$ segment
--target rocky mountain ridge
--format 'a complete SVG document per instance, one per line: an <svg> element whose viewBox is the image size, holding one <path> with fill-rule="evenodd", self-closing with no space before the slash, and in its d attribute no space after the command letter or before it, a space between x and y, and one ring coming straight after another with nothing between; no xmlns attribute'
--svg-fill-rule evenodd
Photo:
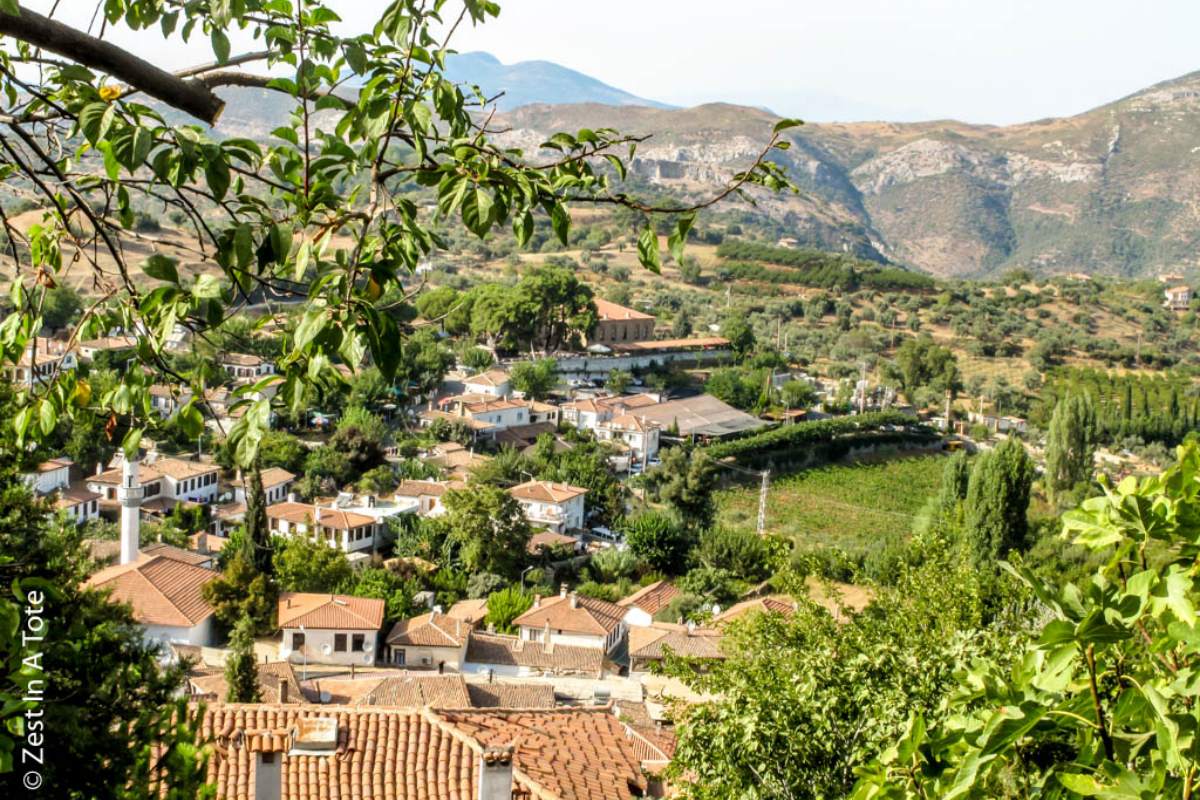
<svg viewBox="0 0 1200 800"><path fill-rule="evenodd" d="M763 208L812 244L871 253L942 276L981 276L1018 266L1044 273L1075 272L1139 275L1200 269L1200 73L1192 73L1076 116L1001 127L956 122L819 124L804 126L790 136L793 147L777 157L804 191L802 198L769 199ZM505 143L531 150L552 131L604 125L652 137L639 147L635 173L663 186L697 192L721 182L760 152L776 118L758 109L719 104L676 110L575 104L526 106L504 115Z"/></svg>

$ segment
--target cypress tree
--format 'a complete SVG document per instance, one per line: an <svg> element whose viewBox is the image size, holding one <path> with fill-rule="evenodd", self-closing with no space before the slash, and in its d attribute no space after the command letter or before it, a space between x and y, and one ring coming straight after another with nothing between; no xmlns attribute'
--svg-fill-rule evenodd
<svg viewBox="0 0 1200 800"><path fill-rule="evenodd" d="M1090 479L1093 469L1095 434L1095 411L1087 395L1073 395L1068 393L1056 406L1052 416L1047 437L1045 474L1048 493L1053 496L1082 482Z"/></svg>
<svg viewBox="0 0 1200 800"><path fill-rule="evenodd" d="M943 469L938 504L940 513L944 516L956 515L960 504L966 498L970 477L970 468L965 451L959 451L950 457L946 462Z"/></svg>
<svg viewBox="0 0 1200 800"><path fill-rule="evenodd" d="M1028 545L1028 524L1027 515L1031 487L1035 469L1021 442L1011 437L992 451L977 458L970 479L965 506L966 530L973 561L977 566L993 565L1014 549L1022 550Z"/></svg>
<svg viewBox="0 0 1200 800"><path fill-rule="evenodd" d="M224 676L227 684L226 702L237 703L251 703L260 701L255 655L253 650L255 626L253 620L247 615L241 618L235 626L230 638L230 652L226 660Z"/></svg>

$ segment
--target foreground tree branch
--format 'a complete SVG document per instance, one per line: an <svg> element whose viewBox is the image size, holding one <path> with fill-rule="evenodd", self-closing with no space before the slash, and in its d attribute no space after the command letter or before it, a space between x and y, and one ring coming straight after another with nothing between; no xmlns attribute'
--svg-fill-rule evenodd
<svg viewBox="0 0 1200 800"><path fill-rule="evenodd" d="M200 81L184 79L153 65L121 48L44 16L22 8L18 16L0 12L0 35L10 36L70 59L85 66L102 71L156 99L212 125L216 123L225 106L225 102Z"/></svg>

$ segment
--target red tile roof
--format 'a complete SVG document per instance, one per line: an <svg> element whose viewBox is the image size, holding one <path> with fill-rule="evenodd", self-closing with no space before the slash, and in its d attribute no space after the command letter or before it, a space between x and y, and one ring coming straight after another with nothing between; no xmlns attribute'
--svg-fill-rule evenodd
<svg viewBox="0 0 1200 800"><path fill-rule="evenodd" d="M671 581L661 580L643 587L630 595L618 601L618 605L628 608L635 607L644 611L652 617L667 606L682 593Z"/></svg>
<svg viewBox="0 0 1200 800"><path fill-rule="evenodd" d="M266 511L268 518L282 519L294 524L317 525L318 506L295 502L283 502L269 506ZM321 507L319 511L319 525L324 528L347 530L375 524L376 520L372 517L335 508Z"/></svg>
<svg viewBox="0 0 1200 800"><path fill-rule="evenodd" d="M606 708L503 711L499 710L423 711L366 707L214 704L205 708L200 735L215 746L208 767L208 780L220 800L250 800L254 792L255 767L260 752L275 753L280 762L280 796L282 800L366 800L371 797L392 800L476 800L478 763L484 747L514 745L514 797L536 797L540 800L628 800L645 795L648 787L635 746L625 726ZM292 733L303 721L327 718L336 724L336 747L329 755L290 754Z"/></svg>
<svg viewBox="0 0 1200 800"><path fill-rule="evenodd" d="M472 707L479 708L507 708L511 709L552 708L556 707L556 700L553 686L548 683L489 683L485 684L466 684Z"/></svg>
<svg viewBox="0 0 1200 800"><path fill-rule="evenodd" d="M405 675L384 679L357 700L355 705L421 708L427 706L451 708L465 708L471 705L465 680L462 675Z"/></svg>
<svg viewBox="0 0 1200 800"><path fill-rule="evenodd" d="M398 621L387 635L386 642L395 645L445 647L459 648L465 643L472 626L458 619L433 611L413 618Z"/></svg>
<svg viewBox="0 0 1200 800"><path fill-rule="evenodd" d="M508 491L517 499L547 503L560 504L580 495L587 494L587 489L566 484L547 481L530 481L513 487Z"/></svg>
<svg viewBox="0 0 1200 800"><path fill-rule="evenodd" d="M597 309L598 319L603 320L655 320L654 316L618 304L601 298L595 298L594 302Z"/></svg>
<svg viewBox="0 0 1200 800"><path fill-rule="evenodd" d="M136 561L103 569L91 576L85 584L92 589L111 590L110 600L130 604L135 620L141 624L177 627L193 627L212 615L213 609L203 598L202 587L218 576L217 572L163 555L149 556L143 554Z"/></svg>
<svg viewBox="0 0 1200 800"><path fill-rule="evenodd" d="M537 600L535 605L514 620L516 626L542 627L548 623L551 629L600 636L606 636L620 624L625 614L625 608L604 600L572 594L567 596L556 596Z"/></svg>
<svg viewBox="0 0 1200 800"><path fill-rule="evenodd" d="M600 675L604 668L605 655L600 648L558 645L549 646L539 642L524 641L515 636L488 634L476 631L469 635L465 661L475 664L511 667L523 667L549 673L560 673Z"/></svg>
<svg viewBox="0 0 1200 800"><path fill-rule="evenodd" d="M278 605L277 623L280 628L296 628L303 624L305 628L347 630L379 630L384 622L385 600L340 595L285 592L280 594Z"/></svg>

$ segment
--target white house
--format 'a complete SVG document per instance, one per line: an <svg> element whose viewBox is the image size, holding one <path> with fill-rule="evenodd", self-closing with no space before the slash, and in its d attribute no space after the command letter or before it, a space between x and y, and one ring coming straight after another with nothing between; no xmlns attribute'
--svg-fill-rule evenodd
<svg viewBox="0 0 1200 800"><path fill-rule="evenodd" d="M39 383L57 371L74 370L78 365L76 353L67 347L63 342L45 337L36 337L26 347L15 365L5 367L5 374L12 383L28 385L36 378Z"/></svg>
<svg viewBox="0 0 1200 800"><path fill-rule="evenodd" d="M460 482L443 482L423 480L403 480L395 490L395 500L407 503L417 502L417 513L421 516L440 516L446 512L442 500L446 492L454 488L460 488L466 485Z"/></svg>
<svg viewBox="0 0 1200 800"><path fill-rule="evenodd" d="M574 676L600 680L606 674L606 652L597 647L559 646L524 640L520 637L472 631L469 636L462 672L470 674L486 674L490 676L520 677L541 676Z"/></svg>
<svg viewBox="0 0 1200 800"><path fill-rule="evenodd" d="M272 363L256 355L235 353L227 353L222 355L220 363L230 376L239 381L251 381L274 373L275 369Z"/></svg>
<svg viewBox="0 0 1200 800"><path fill-rule="evenodd" d="M104 336L96 339L81 341L77 348L79 357L89 361L93 360L101 353L108 352L117 353L130 351L136 349L138 341L134 336Z"/></svg>
<svg viewBox="0 0 1200 800"><path fill-rule="evenodd" d="M385 600L341 595L284 592L279 596L277 622L281 631L280 658L295 663L310 663L354 665L374 665L385 611Z"/></svg>
<svg viewBox="0 0 1200 800"><path fill-rule="evenodd" d="M1193 293L1190 287L1186 285L1176 285L1168 288L1164 290L1165 299L1164 306L1170 310L1181 311L1186 311L1190 306L1193 297Z"/></svg>
<svg viewBox="0 0 1200 800"><path fill-rule="evenodd" d="M213 609L203 597L202 586L219 576L217 572L180 558L173 548L140 553L136 560L102 569L87 580L87 587L110 591L110 601L128 604L146 639L156 644L178 644L208 646L215 643Z"/></svg>
<svg viewBox="0 0 1200 800"><path fill-rule="evenodd" d="M374 496L367 496L362 504L352 505L353 496L343 494L331 505L312 504L297 502L290 496L287 501L269 506L266 511L271 531L282 536L306 536L342 549L353 563L365 562L379 546L387 532L386 518L400 514L417 512L417 503L403 500L392 503L380 503Z"/></svg>
<svg viewBox="0 0 1200 800"><path fill-rule="evenodd" d="M511 392L511 381L508 373L501 369L493 368L467 378L464 382L464 393L471 394L487 395L497 398L507 397Z"/></svg>
<svg viewBox="0 0 1200 800"><path fill-rule="evenodd" d="M151 455L140 465L140 477L146 501L159 500L158 504L164 506L179 502L189 502L207 504L214 502L218 493L218 469L217 465L169 457ZM102 505L114 505L117 499L117 491L121 483L123 458L118 457L116 466L85 479L87 489L100 495Z"/></svg>
<svg viewBox="0 0 1200 800"><path fill-rule="evenodd" d="M646 627L653 624L655 615L668 607L673 600L683 593L671 581L661 580L643 587L626 597L618 601L617 605L625 609L623 620L628 627Z"/></svg>
<svg viewBox="0 0 1200 800"><path fill-rule="evenodd" d="M513 624L519 628L519 636L524 641L546 644L598 649L607 654L620 644L626 635L625 608L614 603L594 598L580 596L573 592L568 593L565 583L559 596L547 598L535 597L533 606L515 619Z"/></svg>
<svg viewBox="0 0 1200 800"><path fill-rule="evenodd" d="M286 500L296 477L292 472L278 467L269 467L260 471L266 502L270 504L282 502ZM233 484L234 496L234 503L247 503L247 488L245 479L240 470Z"/></svg>
<svg viewBox="0 0 1200 800"><path fill-rule="evenodd" d="M425 668L456 672L460 670L464 661L468 638L473 626L465 621L441 613L436 608L431 612L397 622L385 638L388 665L414 668Z"/></svg>
<svg viewBox="0 0 1200 800"><path fill-rule="evenodd" d="M556 482L532 480L509 489L510 494L519 502L526 517L531 524L551 530L557 533L584 528L586 513L585 498L588 490L582 488Z"/></svg>
<svg viewBox="0 0 1200 800"><path fill-rule="evenodd" d="M71 487L71 470L73 463L69 458L57 458L40 463L35 472L24 475L25 480L35 494L41 497L53 495L56 510L64 511L78 524L98 518L100 495L81 486Z"/></svg>
<svg viewBox="0 0 1200 800"><path fill-rule="evenodd" d="M598 424L595 429L597 440L617 442L625 445L634 459L639 461L655 458L659 450L660 430L658 423L646 420L632 413L628 413Z"/></svg>
<svg viewBox="0 0 1200 800"><path fill-rule="evenodd" d="M187 385L172 386L161 384L153 384L147 390L150 397L151 405L163 418L169 417L192 399L193 393Z"/></svg>

